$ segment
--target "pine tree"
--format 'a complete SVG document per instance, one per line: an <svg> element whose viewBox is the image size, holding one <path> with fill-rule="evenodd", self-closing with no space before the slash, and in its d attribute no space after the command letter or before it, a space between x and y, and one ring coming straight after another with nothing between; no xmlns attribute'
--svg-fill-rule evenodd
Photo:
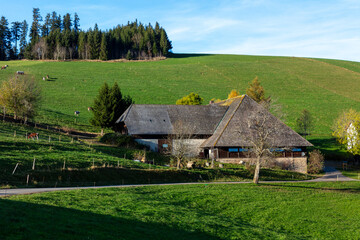
<svg viewBox="0 0 360 240"><path fill-rule="evenodd" d="M45 18L44 24L43 24L41 29L42 35L42 37L47 36L48 36L50 32L51 22L51 15L48 13Z"/></svg>
<svg viewBox="0 0 360 240"><path fill-rule="evenodd" d="M71 17L69 13L68 13L64 15L63 18L63 30L66 31L71 31L71 27L72 25L71 21Z"/></svg>
<svg viewBox="0 0 360 240"><path fill-rule="evenodd" d="M17 22L12 22L11 33L12 37L11 37L14 42L14 56L16 59L18 52L18 41L20 38L22 28L22 24L23 23L15 21Z"/></svg>
<svg viewBox="0 0 360 240"><path fill-rule="evenodd" d="M79 34L78 41L78 48L79 58L82 59L86 59L86 36L85 32L81 31Z"/></svg>
<svg viewBox="0 0 360 240"><path fill-rule="evenodd" d="M40 26L41 28L40 22L42 21L42 17L41 17L39 8L33 8L33 21L32 25L30 29L30 40L31 44L32 44L38 41L40 37Z"/></svg>
<svg viewBox="0 0 360 240"><path fill-rule="evenodd" d="M79 26L80 28L80 19L77 13L75 13L74 16L74 28L75 32L79 32L80 30Z"/></svg>
<svg viewBox="0 0 360 240"><path fill-rule="evenodd" d="M116 128L116 124L115 123L130 105L134 103L131 97L127 95L123 97L123 96L117 83L116 81L111 89L111 91L110 98L112 103L113 109L111 117L112 117L111 122L111 127L115 132Z"/></svg>
<svg viewBox="0 0 360 240"><path fill-rule="evenodd" d="M91 37L89 42L90 46L90 51L91 59L99 59L100 45L101 41L101 37L99 29L97 24L96 23L94 29L92 32L92 37Z"/></svg>
<svg viewBox="0 0 360 240"><path fill-rule="evenodd" d="M108 56L107 43L106 36L104 32L102 35L101 41L100 52L100 59L104 61L108 60Z"/></svg>
<svg viewBox="0 0 360 240"><path fill-rule="evenodd" d="M7 20L3 15L0 20L0 60L6 60L9 54L9 52L11 48L11 35L10 31L8 27L8 22Z"/></svg>
<svg viewBox="0 0 360 240"><path fill-rule="evenodd" d="M27 20L24 20L21 25L20 43L20 48L19 57L20 59L24 58L25 50L27 46L27 42L26 40L28 29L28 25L26 21Z"/></svg>
<svg viewBox="0 0 360 240"><path fill-rule="evenodd" d="M249 84L249 88L247 88L246 93L251 98L258 103L262 103L269 104L271 100L271 98L269 97L265 97L265 91L263 87L261 86L259 80L258 82L258 77L255 77L253 81Z"/></svg>
<svg viewBox="0 0 360 240"><path fill-rule="evenodd" d="M108 128L111 127L111 123L113 119L113 105L111 101L111 92L107 83L104 83L104 84L99 91L99 93L95 99L92 108L93 117L90 119L90 123L94 126L100 126L101 128L101 134L102 136L104 132L104 128Z"/></svg>
<svg viewBox="0 0 360 240"><path fill-rule="evenodd" d="M59 15L54 11L53 10L50 23L50 25L51 23L50 32L52 32L58 29L59 30L61 31L61 16Z"/></svg>
<svg viewBox="0 0 360 240"><path fill-rule="evenodd" d="M171 43L169 40L165 31L163 28L161 28L160 33L160 52L161 52L163 56L167 56L170 49L172 48Z"/></svg>

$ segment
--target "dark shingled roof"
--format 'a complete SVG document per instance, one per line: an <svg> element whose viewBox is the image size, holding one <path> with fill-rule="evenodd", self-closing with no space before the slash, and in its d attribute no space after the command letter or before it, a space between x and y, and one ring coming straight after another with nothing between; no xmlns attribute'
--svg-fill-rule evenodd
<svg viewBox="0 0 360 240"><path fill-rule="evenodd" d="M249 140L250 140L254 134L248 124L257 119L258 113L265 115L266 122L269 127L276 129L271 135L270 140L273 147L305 147L313 145L303 138L260 105L245 94L244 97L233 101L225 115L212 136L204 142L201 146L206 148L215 147L232 147L236 146L249 147L253 146Z"/></svg>
<svg viewBox="0 0 360 240"><path fill-rule="evenodd" d="M210 105L149 105L133 104L127 109L117 121L117 123L122 122L126 124L129 134L134 135L166 135L171 134L173 130L173 126L177 121L181 121L183 124L190 125L194 128L193 134L202 135L212 135L214 132L216 127L224 115L228 107L214 104Z"/></svg>
<svg viewBox="0 0 360 240"><path fill-rule="evenodd" d="M173 133L173 127L176 122L180 121L188 126L192 126L194 130L191 134L202 135L213 135L200 146L205 148L218 147L236 147L234 146L248 147L252 147L250 140L254 133L249 127L249 124L256 119L259 113L266 117L267 123L269 127L276 129L272 134L271 139L271 145L274 147L302 147L313 146L310 143L274 116L264 108L246 95L244 95L233 99L229 102L230 106L223 106L222 104L198 105L141 105L133 104L127 109L117 121L117 123L124 122L130 135L167 135Z"/></svg>

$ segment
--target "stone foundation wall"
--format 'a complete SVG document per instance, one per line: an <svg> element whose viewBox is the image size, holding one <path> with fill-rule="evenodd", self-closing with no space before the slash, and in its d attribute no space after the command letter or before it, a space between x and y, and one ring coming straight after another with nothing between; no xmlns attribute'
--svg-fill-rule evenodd
<svg viewBox="0 0 360 240"><path fill-rule="evenodd" d="M266 165L270 167L274 165L279 166L285 169L302 173L307 173L307 157L300 157L292 158L290 157L286 158L282 157L283 158L276 158L272 161L264 165ZM220 158L222 159L217 159L217 161L223 163L244 164L249 161L252 165L253 164L255 163L256 159L252 158Z"/></svg>

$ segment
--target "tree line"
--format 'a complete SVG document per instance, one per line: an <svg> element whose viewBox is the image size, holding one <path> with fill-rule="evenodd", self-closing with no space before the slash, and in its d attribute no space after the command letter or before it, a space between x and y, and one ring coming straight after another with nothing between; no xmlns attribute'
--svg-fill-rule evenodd
<svg viewBox="0 0 360 240"><path fill-rule="evenodd" d="M80 19L76 12L73 17L68 13L62 16L53 11L52 13L47 13L43 20L39 8L33 8L33 20L30 28L26 20L12 22L10 26L7 20L3 15L0 20L0 60L29 59L36 59L40 60L49 59L55 60L78 59L97 59L104 60L125 58L128 59L150 59L156 57L167 56L172 48L171 42L168 38L166 31L156 21L155 28L151 24L145 25L137 21L129 22L125 25L117 25L117 26L105 31L99 29L97 24L92 28L85 31L80 29Z"/></svg>

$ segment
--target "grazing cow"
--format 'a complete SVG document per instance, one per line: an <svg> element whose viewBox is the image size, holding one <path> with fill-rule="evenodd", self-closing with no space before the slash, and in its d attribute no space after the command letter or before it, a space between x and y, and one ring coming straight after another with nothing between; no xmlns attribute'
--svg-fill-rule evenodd
<svg viewBox="0 0 360 240"><path fill-rule="evenodd" d="M7 66L9 65L5 65L5 68L9 67Z"/></svg>
<svg viewBox="0 0 360 240"><path fill-rule="evenodd" d="M42 81L46 81L46 78L45 77L41 78L44 80Z"/></svg>
<svg viewBox="0 0 360 240"><path fill-rule="evenodd" d="M34 140L34 138L37 138L38 139L39 134L37 133L32 133L28 135L28 139L30 139L30 138Z"/></svg>
<svg viewBox="0 0 360 240"><path fill-rule="evenodd" d="M92 111L93 110L92 107L88 107L88 111Z"/></svg>
<svg viewBox="0 0 360 240"><path fill-rule="evenodd" d="M5 66L1 66L1 70L6 69L6 67Z"/></svg>
<svg viewBox="0 0 360 240"><path fill-rule="evenodd" d="M24 75L24 71L17 71L16 74L20 75Z"/></svg>
<svg viewBox="0 0 360 240"><path fill-rule="evenodd" d="M49 79L49 75L46 75L46 79Z"/></svg>
<svg viewBox="0 0 360 240"><path fill-rule="evenodd" d="M78 116L80 112L79 111L75 111L74 114L74 115Z"/></svg>

